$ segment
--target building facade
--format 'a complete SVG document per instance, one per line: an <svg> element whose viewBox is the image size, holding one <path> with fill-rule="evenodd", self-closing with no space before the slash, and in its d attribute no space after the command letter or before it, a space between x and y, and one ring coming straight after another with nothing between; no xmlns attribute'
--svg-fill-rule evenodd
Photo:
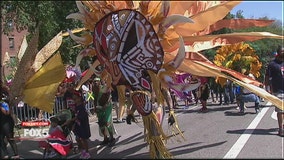
<svg viewBox="0 0 284 160"><path fill-rule="evenodd" d="M2 82L6 82L8 78L12 71L11 68L6 64L13 62L14 60L15 62L18 57L18 53L19 51L24 38L26 36L28 32L25 30L26 31L17 32L17 30L15 28L9 35L5 35L2 31L1 34L1 74Z"/></svg>

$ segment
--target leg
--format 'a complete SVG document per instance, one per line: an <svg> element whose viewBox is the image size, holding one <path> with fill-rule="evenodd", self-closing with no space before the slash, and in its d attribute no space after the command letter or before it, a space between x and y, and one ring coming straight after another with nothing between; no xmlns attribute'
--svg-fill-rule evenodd
<svg viewBox="0 0 284 160"><path fill-rule="evenodd" d="M125 107L126 103L125 105L126 98L125 91L126 87L123 85L119 85L118 87L117 85L118 95L118 100L119 104L118 115L117 119L118 121L122 121L122 118L124 114L125 110Z"/></svg>
<svg viewBox="0 0 284 160"><path fill-rule="evenodd" d="M119 106L118 102L113 102L113 105L115 109L117 119L118 121L119 113Z"/></svg>
<svg viewBox="0 0 284 160"><path fill-rule="evenodd" d="M284 113L278 112L277 115L278 124L279 128L279 133L278 131L279 136L282 136L283 138L284 134L284 126L283 121L284 117Z"/></svg>
<svg viewBox="0 0 284 160"><path fill-rule="evenodd" d="M280 112L277 112L277 116L278 126L279 128L278 135L283 137L284 135L284 122L283 124L284 117L284 113Z"/></svg>
<svg viewBox="0 0 284 160"><path fill-rule="evenodd" d="M2 159L3 158L4 159L8 159L9 157L8 158L8 153L7 146L4 140L5 137L4 134L1 134L0 137L0 145L1 149L0 147L1 153L0 152L1 158Z"/></svg>
<svg viewBox="0 0 284 160"><path fill-rule="evenodd" d="M202 103L202 109L201 107L200 111L203 112L207 111L206 100L202 99L200 99L201 105Z"/></svg>
<svg viewBox="0 0 284 160"><path fill-rule="evenodd" d="M260 100L258 96L256 94L255 96L255 109L256 113L260 112L259 106Z"/></svg>
<svg viewBox="0 0 284 160"><path fill-rule="evenodd" d="M6 158L5 156L8 156L7 144L4 142L4 138L6 137L13 151L14 155L14 156L18 157L18 151L17 146L14 139L13 140L14 136L14 122L13 121L9 122L3 124L3 128L1 129L3 129L2 133L3 133L1 140L1 145L3 141L3 145L0 147L3 149L2 156L4 156L4 158Z"/></svg>
<svg viewBox="0 0 284 160"><path fill-rule="evenodd" d="M82 144L79 137L76 136L75 140L76 140L78 147L79 151L83 150L82 149Z"/></svg>
<svg viewBox="0 0 284 160"><path fill-rule="evenodd" d="M142 115L144 126L146 139L150 147L149 146L150 151L150 155L151 159L160 158L158 159L165 158L163 159L171 158L172 156L166 148L165 145L164 141L167 137L164 133L162 128L158 121L157 117L153 111L152 109L152 105L149 97L152 95L148 92L140 91L134 91L131 97L134 105L135 105L138 112Z"/></svg>
<svg viewBox="0 0 284 160"><path fill-rule="evenodd" d="M214 92L213 94L213 89L211 89L210 92L211 98L213 103L215 103Z"/></svg>
<svg viewBox="0 0 284 160"><path fill-rule="evenodd" d="M244 101L242 100L242 96L240 95L241 96L239 102L240 113L244 113Z"/></svg>
<svg viewBox="0 0 284 160"><path fill-rule="evenodd" d="M87 159L91 158L90 154L88 150L89 148L88 144L88 140L84 138L80 138L81 145L82 147L81 154L80 158L83 159Z"/></svg>
<svg viewBox="0 0 284 160"><path fill-rule="evenodd" d="M284 113L278 112L277 115L277 117L279 129L284 129L283 126Z"/></svg>
<svg viewBox="0 0 284 160"><path fill-rule="evenodd" d="M88 143L87 139L81 138L80 139L82 146L82 147L86 152L90 152L88 150L89 146L88 148Z"/></svg>

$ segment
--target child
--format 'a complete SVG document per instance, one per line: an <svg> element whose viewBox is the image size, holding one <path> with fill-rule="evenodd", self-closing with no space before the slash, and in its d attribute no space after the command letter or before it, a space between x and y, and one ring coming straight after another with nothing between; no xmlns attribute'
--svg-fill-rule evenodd
<svg viewBox="0 0 284 160"><path fill-rule="evenodd" d="M63 131L60 125L58 124L59 122L58 118L54 116L55 117L51 117L50 119L50 123L51 121L50 127L49 129L47 138L49 138L55 133L58 131L60 132L64 132ZM46 150L46 157L44 158L53 158L58 155L54 149L46 142L43 143L47 143L44 146L44 147Z"/></svg>
<svg viewBox="0 0 284 160"><path fill-rule="evenodd" d="M72 142L66 138L65 133L64 135L63 130L59 124L59 119L56 117L51 117L50 120L51 121L51 125L49 129L48 136L46 137L47 141L47 142L43 147L46 149L47 153L45 157L46 158L54 158L59 155L58 154L58 153L63 156L66 156L72 146Z"/></svg>
<svg viewBox="0 0 284 160"><path fill-rule="evenodd" d="M80 149L81 149L81 154L80 158L83 159L88 159L91 157L89 152L88 149L89 149L88 144L88 140L91 136L89 120L88 114L85 108L85 105L84 100L80 91L73 91L72 99L74 100L75 104L75 115L74 119L75 119L74 129L73 131L76 137L76 140Z"/></svg>
<svg viewBox="0 0 284 160"><path fill-rule="evenodd" d="M63 130L59 124L58 125L59 121L57 117L52 117L51 116L50 121L51 122L48 134L51 135L54 131L59 130L63 132Z"/></svg>

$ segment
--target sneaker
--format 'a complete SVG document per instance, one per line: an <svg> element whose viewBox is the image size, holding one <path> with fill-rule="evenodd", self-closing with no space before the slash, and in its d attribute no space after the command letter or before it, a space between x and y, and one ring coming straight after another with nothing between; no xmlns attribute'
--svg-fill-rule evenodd
<svg viewBox="0 0 284 160"><path fill-rule="evenodd" d="M101 142L100 145L107 145L109 142L109 140L105 140Z"/></svg>
<svg viewBox="0 0 284 160"><path fill-rule="evenodd" d="M83 155L80 156L80 159L90 159L91 157L91 156L88 152L84 152Z"/></svg>
<svg viewBox="0 0 284 160"><path fill-rule="evenodd" d="M207 112L209 110L206 108L202 108L198 111L203 112Z"/></svg>
<svg viewBox="0 0 284 160"><path fill-rule="evenodd" d="M183 110L184 109L188 109L190 107L188 106L184 106Z"/></svg>
<svg viewBox="0 0 284 160"><path fill-rule="evenodd" d="M2 158L4 159L9 159L9 156L7 155Z"/></svg>
<svg viewBox="0 0 284 160"><path fill-rule="evenodd" d="M57 156L57 153L54 151L50 151L52 152L48 153L47 157L48 159L53 158Z"/></svg>
<svg viewBox="0 0 284 160"><path fill-rule="evenodd" d="M255 109L256 114L260 112L260 109Z"/></svg>
<svg viewBox="0 0 284 160"><path fill-rule="evenodd" d="M113 138L109 140L109 146L114 146L116 141L115 142L115 138Z"/></svg>
<svg viewBox="0 0 284 160"><path fill-rule="evenodd" d="M20 159L20 156L19 155L15 155L10 158L12 159Z"/></svg>
<svg viewBox="0 0 284 160"><path fill-rule="evenodd" d="M124 123L126 121L122 120L117 120L113 123Z"/></svg>
<svg viewBox="0 0 284 160"><path fill-rule="evenodd" d="M84 155L86 154L85 150L82 150L80 155L79 159L83 159Z"/></svg>
<svg viewBox="0 0 284 160"><path fill-rule="evenodd" d="M126 119L126 123L130 125L131 123L132 120L133 122L134 116L132 114L128 114L130 115L127 115Z"/></svg>

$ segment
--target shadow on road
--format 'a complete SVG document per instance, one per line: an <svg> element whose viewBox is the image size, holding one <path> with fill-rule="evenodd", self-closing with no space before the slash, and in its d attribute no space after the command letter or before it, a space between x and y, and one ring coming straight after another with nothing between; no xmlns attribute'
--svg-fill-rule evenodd
<svg viewBox="0 0 284 160"><path fill-rule="evenodd" d="M147 144L146 142L142 144L140 143L135 143L144 139L144 134L141 132L140 132L121 141L117 141L117 142L114 146L110 147L108 146L98 147L96 150L96 155L92 158L97 159L130 159L136 157L136 158L139 157L139 159L150 159L149 154L148 152L139 154L134 154L138 151L139 151L147 146ZM130 143L134 143L133 144L131 148L127 148L121 151L115 151L116 148L119 147L123 146Z"/></svg>
<svg viewBox="0 0 284 160"><path fill-rule="evenodd" d="M223 144L227 142L228 141L224 141L222 142L221 142L205 145L200 146L196 147L191 147L189 148L187 147L197 145L203 143L201 142L191 143L191 144L180 146L173 148L170 149L170 152L174 155L181 155L187 153L187 154L190 153L197 151L201 149L215 147ZM179 149L181 150L173 151L171 150L176 150L174 149ZM184 149L185 148L187 149Z"/></svg>
<svg viewBox="0 0 284 160"><path fill-rule="evenodd" d="M269 129L249 129L245 130L247 129L233 130L229 130L225 133L234 134L242 134L246 131L251 133L251 134L258 135L277 135L277 128L271 128ZM251 132L252 130L252 133Z"/></svg>

